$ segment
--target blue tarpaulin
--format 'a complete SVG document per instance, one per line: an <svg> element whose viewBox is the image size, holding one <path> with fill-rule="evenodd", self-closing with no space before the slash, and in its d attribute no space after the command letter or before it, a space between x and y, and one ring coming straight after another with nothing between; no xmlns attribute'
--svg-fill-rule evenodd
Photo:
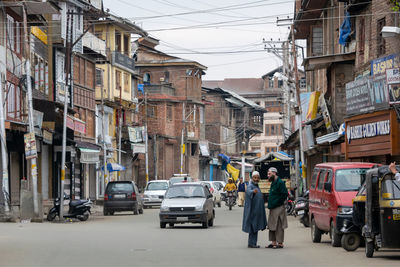
<svg viewBox="0 0 400 267"><path fill-rule="evenodd" d="M120 171L124 171L126 168L123 166L117 163L107 163L107 171L109 172ZM102 170L104 170L104 167L102 167Z"/></svg>
<svg viewBox="0 0 400 267"><path fill-rule="evenodd" d="M218 156L222 158L222 164L221 168L222 170L226 170L227 168L227 166L230 162L230 157L224 154L219 154Z"/></svg>
<svg viewBox="0 0 400 267"><path fill-rule="evenodd" d="M339 44L344 45L346 45L349 41L351 33L351 24L350 15L347 11L346 13L345 18L340 28L340 31Z"/></svg>

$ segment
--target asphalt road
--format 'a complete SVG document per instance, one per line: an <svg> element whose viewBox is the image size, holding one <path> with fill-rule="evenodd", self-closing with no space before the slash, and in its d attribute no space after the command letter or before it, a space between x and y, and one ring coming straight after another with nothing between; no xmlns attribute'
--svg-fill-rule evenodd
<svg viewBox="0 0 400 267"><path fill-rule="evenodd" d="M126 266L188 266L192 267L201 266L241 266L245 267L256 266L373 266L381 265L387 267L400 265L400 252L376 252L373 259L366 259L363 247L354 252L347 252L341 248L334 248L330 246L329 237L325 235L320 244L311 244L309 228L305 228L293 217L289 217L289 227L286 232L285 249L268 249L264 248L252 249L247 249L247 234L241 232L242 208L236 207L230 212L226 207L216 208L216 218L214 227L207 229L203 229L198 225L186 225L173 228L159 229L158 209L144 210L144 214L135 216L128 213L117 213L113 216L91 216L87 222L51 223L0 223L0 267L44 266L94 266L98 267L105 266L109 267ZM263 248L267 243L267 231L259 232L259 243Z"/></svg>

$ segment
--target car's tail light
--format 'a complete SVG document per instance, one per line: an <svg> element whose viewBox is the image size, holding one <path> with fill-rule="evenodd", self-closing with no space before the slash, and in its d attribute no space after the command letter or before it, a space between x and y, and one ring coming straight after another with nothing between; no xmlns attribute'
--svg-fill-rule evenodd
<svg viewBox="0 0 400 267"><path fill-rule="evenodd" d="M213 193L214 193L214 189L212 188L210 188L210 192Z"/></svg>
<svg viewBox="0 0 400 267"><path fill-rule="evenodd" d="M136 200L136 193L134 191L131 196L133 200Z"/></svg>
<svg viewBox="0 0 400 267"><path fill-rule="evenodd" d="M105 194L104 196L104 200L108 200L109 199L108 194Z"/></svg>

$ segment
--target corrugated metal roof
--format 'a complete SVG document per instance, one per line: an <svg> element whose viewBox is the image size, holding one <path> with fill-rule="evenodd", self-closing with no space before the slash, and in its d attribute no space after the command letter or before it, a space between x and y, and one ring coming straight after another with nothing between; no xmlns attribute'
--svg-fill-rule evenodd
<svg viewBox="0 0 400 267"><path fill-rule="evenodd" d="M337 140L341 137L338 132L334 132L329 134L323 135L325 136L317 137L316 140L317 144L331 143Z"/></svg>
<svg viewBox="0 0 400 267"><path fill-rule="evenodd" d="M292 161L293 159L293 158L286 155L282 153L278 152L271 152L261 157L254 160L254 163L259 163L265 161L270 161L276 159L283 161Z"/></svg>
<svg viewBox="0 0 400 267"><path fill-rule="evenodd" d="M219 88L223 91L231 95L237 99L250 106L257 110L264 111L262 112L267 112L264 108L258 105L254 102L241 96L234 92L227 89L221 88Z"/></svg>

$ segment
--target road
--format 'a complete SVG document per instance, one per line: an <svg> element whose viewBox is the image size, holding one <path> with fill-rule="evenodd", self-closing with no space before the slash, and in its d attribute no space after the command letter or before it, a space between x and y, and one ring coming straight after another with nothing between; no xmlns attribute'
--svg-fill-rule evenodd
<svg viewBox="0 0 400 267"><path fill-rule="evenodd" d="M309 228L305 228L293 217L289 217L289 227L286 232L286 241L284 249L247 249L247 235L241 231L242 208L236 207L230 212L226 207L216 208L216 218L214 227L205 230L195 225L189 225L173 228L159 229L158 209L144 210L144 214L136 216L126 213L122 213L112 216L91 216L87 222L51 223L0 223L0 267L38 266L42 267L49 266L99 266L134 266L138 267L167 266L188 266L193 267L202 266L266 266L270 265L281 266L377 266L381 264L387 267L400 265L400 252L376 252L373 259L366 259L363 247L354 252L346 252L343 248L331 248L328 236L324 235L321 244L312 244L310 240ZM267 243L267 231L259 232L259 243L263 248Z"/></svg>

